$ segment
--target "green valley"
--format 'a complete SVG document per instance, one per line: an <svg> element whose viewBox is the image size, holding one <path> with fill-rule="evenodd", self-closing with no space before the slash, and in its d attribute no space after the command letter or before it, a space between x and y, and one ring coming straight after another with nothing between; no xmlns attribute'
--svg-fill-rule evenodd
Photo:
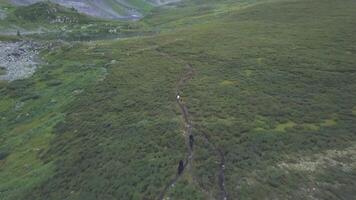
<svg viewBox="0 0 356 200"><path fill-rule="evenodd" d="M0 61L0 199L9 200L48 200L173 199L181 200L212 199L353 199L356 194L356 29L356 2L352 0L204 0L175 2L156 7L145 1L127 1L132 5L142 8L144 15L139 21L96 18L54 3L42 2L19 7L0 0L0 15L4 12L4 18L0 18L0 47L4 47ZM1 78L14 63L21 66L22 60L35 59L29 64L37 66L33 74L9 81Z"/></svg>

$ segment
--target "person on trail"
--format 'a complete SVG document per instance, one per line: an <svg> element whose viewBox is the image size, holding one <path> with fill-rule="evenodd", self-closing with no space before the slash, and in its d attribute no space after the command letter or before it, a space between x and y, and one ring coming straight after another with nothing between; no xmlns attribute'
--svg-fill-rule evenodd
<svg viewBox="0 0 356 200"><path fill-rule="evenodd" d="M183 160L180 160L179 162L178 171L178 175L179 175L183 172L184 168L184 164Z"/></svg>
<svg viewBox="0 0 356 200"><path fill-rule="evenodd" d="M193 135L189 135L189 144L191 149L193 149L194 141L194 136Z"/></svg>
<svg viewBox="0 0 356 200"><path fill-rule="evenodd" d="M179 99L180 101L180 95L178 93L176 97L178 101Z"/></svg>

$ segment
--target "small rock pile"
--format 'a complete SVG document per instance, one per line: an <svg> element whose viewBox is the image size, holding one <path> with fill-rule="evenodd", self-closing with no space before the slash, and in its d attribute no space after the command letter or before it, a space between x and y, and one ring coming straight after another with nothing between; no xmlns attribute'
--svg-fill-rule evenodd
<svg viewBox="0 0 356 200"><path fill-rule="evenodd" d="M32 75L35 71L38 63L38 58L37 58L39 51L40 47L38 44L28 41L23 41L19 42L0 42L0 66L6 70L6 74L0 76L0 80L13 81L18 79L22 79L27 78Z"/></svg>

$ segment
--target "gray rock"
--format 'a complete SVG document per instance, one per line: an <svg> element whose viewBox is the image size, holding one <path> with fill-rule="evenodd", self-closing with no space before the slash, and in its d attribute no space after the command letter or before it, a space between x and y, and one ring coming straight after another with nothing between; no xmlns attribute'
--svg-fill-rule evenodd
<svg viewBox="0 0 356 200"><path fill-rule="evenodd" d="M0 8L0 20L2 20L6 18L6 16L7 16L5 11Z"/></svg>
<svg viewBox="0 0 356 200"><path fill-rule="evenodd" d="M12 81L26 78L30 77L35 71L38 64L38 55L40 47L39 45L32 42L24 41L26 42L0 42L0 66L6 70L6 74L0 76L0 80Z"/></svg>

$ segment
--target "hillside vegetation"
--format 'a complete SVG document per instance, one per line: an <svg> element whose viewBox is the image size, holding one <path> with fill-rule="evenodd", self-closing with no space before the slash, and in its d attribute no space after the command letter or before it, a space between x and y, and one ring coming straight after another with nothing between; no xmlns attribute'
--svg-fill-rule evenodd
<svg viewBox="0 0 356 200"><path fill-rule="evenodd" d="M201 0L196 2L186 1L169 8L158 8L138 22L120 22L120 26L130 31L132 37L123 39L110 39L105 35L99 35L97 41L53 42L53 47L41 51L43 64L31 78L9 82L0 82L0 200L41 199L61 200L66 199L158 199L161 193L167 199L223 199L220 176L223 171L227 199L353 199L356 194L356 68L356 2L352 0L333 0L219 1ZM186 124L176 97L178 86L182 102L187 108L195 142L190 163L172 187L165 188L176 175L179 161L189 155L185 132ZM28 39L47 41L53 37L47 35L28 35Z"/></svg>
<svg viewBox="0 0 356 200"><path fill-rule="evenodd" d="M40 2L24 7L20 7L14 11L14 16L20 20L32 21L43 23L82 23L86 21L87 21L86 16L79 14L76 10L72 9L66 8L57 4L53 4L48 2Z"/></svg>
<svg viewBox="0 0 356 200"><path fill-rule="evenodd" d="M109 19L137 19L141 17L149 12L156 6L167 4L173 0L162 1L136 0L78 0L74 1L68 0L9 0L14 5L19 5L24 6L29 5L40 2L49 2L59 4L66 7L76 9L81 13L86 14L97 17Z"/></svg>
<svg viewBox="0 0 356 200"><path fill-rule="evenodd" d="M5 38L12 39L17 36L21 36L17 39L33 39L45 41L62 39L60 40L79 41L84 41L100 39L108 39L126 37L138 35L148 35L152 34L150 30L145 28L141 23L128 22L94 18L80 13L74 9L67 8L60 5L49 2L39 2L31 5L15 7L8 4L1 4L6 12L6 18L0 20L0 37Z"/></svg>

